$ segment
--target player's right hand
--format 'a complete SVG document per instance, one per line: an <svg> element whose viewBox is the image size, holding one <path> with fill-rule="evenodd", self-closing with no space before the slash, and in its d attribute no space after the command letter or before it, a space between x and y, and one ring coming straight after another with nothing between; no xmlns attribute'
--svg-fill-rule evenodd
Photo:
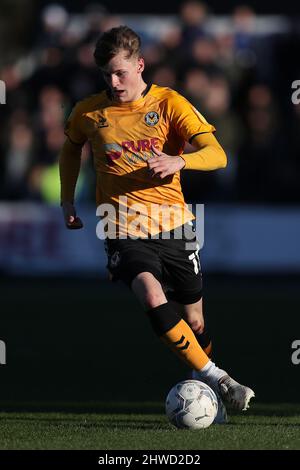
<svg viewBox="0 0 300 470"><path fill-rule="evenodd" d="M63 202L62 205L63 213L66 226L69 229L80 229L83 227L83 223L79 217L77 217L75 208L73 204L68 202Z"/></svg>

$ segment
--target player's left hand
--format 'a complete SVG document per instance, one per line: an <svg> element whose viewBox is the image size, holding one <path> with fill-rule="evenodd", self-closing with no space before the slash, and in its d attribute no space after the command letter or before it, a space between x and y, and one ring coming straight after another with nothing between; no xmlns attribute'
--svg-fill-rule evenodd
<svg viewBox="0 0 300 470"><path fill-rule="evenodd" d="M66 226L69 229L80 229L84 226L81 220L78 216L77 217L76 210L73 204L69 202L63 202L62 205L63 213Z"/></svg>
<svg viewBox="0 0 300 470"><path fill-rule="evenodd" d="M179 156L171 156L159 151L152 146L151 149L155 155L148 160L147 163L152 177L156 176L162 179L167 176L175 174L178 171L182 169L185 165L184 159Z"/></svg>

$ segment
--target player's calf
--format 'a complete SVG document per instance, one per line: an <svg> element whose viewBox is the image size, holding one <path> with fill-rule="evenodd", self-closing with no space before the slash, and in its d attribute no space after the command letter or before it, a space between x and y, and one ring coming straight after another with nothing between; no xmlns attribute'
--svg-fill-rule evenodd
<svg viewBox="0 0 300 470"><path fill-rule="evenodd" d="M190 368L198 370L203 368L209 361L209 359L198 343L190 327L167 302L148 311L148 315L153 328L156 333Z"/></svg>

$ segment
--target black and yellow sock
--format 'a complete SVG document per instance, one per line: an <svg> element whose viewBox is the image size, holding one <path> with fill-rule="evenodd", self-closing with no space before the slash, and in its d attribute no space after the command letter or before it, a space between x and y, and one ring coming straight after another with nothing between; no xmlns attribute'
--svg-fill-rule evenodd
<svg viewBox="0 0 300 470"><path fill-rule="evenodd" d="M191 328L168 303L166 303L147 311L153 328L156 333L162 340L166 344L192 369L201 370L209 361L209 359L197 340Z"/></svg>

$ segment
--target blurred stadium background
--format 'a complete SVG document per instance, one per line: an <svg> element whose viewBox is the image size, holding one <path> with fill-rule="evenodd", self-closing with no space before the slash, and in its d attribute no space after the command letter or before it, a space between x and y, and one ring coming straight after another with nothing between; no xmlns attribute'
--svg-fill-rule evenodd
<svg viewBox="0 0 300 470"><path fill-rule="evenodd" d="M78 211L85 223L85 230L78 232L65 231L59 207L58 153L64 140L63 124L75 102L105 86L93 62L94 43L100 33L116 25L127 24L141 34L146 65L145 80L174 88L187 97L217 129L217 137L227 152L229 164L226 170L211 173L183 172L182 180L187 202L205 203L205 243L202 252L206 317L213 334L216 361L256 390L258 401L299 401L299 367L291 362L292 342L300 337L299 309L300 305L300 190L300 106L292 103L292 81L300 79L299 52L300 18L294 15L293 5L281 4L281 11L265 2L251 2L251 6L232 1L222 5L217 2L180 1L171 3L150 2L138 11L125 2L32 2L1 0L0 37L0 78L6 84L6 104L0 104L0 287L1 293L0 339L6 343L7 363L0 365L0 402L13 407L22 402L42 402L106 400L162 400L171 386L185 376L186 370L155 337L137 302L122 285L110 285L106 278L103 242L95 236L97 221L94 204L94 178L89 146L84 147L81 174L77 190ZM138 341L133 339L132 331L139 331Z"/></svg>

